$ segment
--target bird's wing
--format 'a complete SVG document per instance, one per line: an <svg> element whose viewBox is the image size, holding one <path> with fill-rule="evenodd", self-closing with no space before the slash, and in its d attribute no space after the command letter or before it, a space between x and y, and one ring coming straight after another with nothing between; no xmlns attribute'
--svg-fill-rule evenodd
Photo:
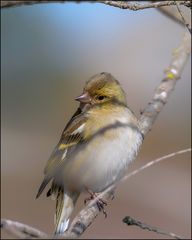
<svg viewBox="0 0 192 240"><path fill-rule="evenodd" d="M82 112L80 108L79 107L68 123L63 131L59 142L56 146L47 162L47 163L44 170L44 175L45 173L44 179L39 189L36 197L37 197L41 194L45 187L48 183L54 176L57 171L61 166L65 160L66 158L67 152L70 147L74 146L80 142L84 140L83 137L83 131L85 124L87 120L85 113Z"/></svg>

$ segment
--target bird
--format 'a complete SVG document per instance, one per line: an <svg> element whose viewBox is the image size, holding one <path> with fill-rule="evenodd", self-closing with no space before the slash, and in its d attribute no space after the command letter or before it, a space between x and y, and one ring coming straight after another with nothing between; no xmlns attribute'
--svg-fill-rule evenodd
<svg viewBox="0 0 192 240"><path fill-rule="evenodd" d="M51 181L51 186L47 193L47 197L51 196L56 201L55 220L55 235L63 234L68 229L69 225L70 217L73 211L78 198L82 192L90 191L93 193L99 193L103 191L120 180L125 174L128 168L129 163L135 159L143 140L143 136L140 130L138 121L132 110L128 107L125 93L120 84L110 73L103 72L93 76L86 81L85 86L81 95L74 99L79 102L79 106L70 120L66 125L61 135L59 142L55 147L44 169L44 178L39 188L36 198L40 196L47 184Z"/></svg>

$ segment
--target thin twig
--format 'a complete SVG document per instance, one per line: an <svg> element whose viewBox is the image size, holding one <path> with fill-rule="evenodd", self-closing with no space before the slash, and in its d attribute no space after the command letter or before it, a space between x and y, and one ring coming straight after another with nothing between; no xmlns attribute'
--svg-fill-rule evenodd
<svg viewBox="0 0 192 240"><path fill-rule="evenodd" d="M37 229L25 224L19 222L6 219L1 219L1 228L15 236L21 238L25 238L25 239L30 237L31 238L45 238L48 236L45 233Z"/></svg>
<svg viewBox="0 0 192 240"><path fill-rule="evenodd" d="M90 216L90 212L88 215L88 211L93 207L96 208L96 205L95 205L98 199L101 199L106 198L106 194L110 195L110 192L116 187L118 183L123 182L129 178L139 173L145 169L166 159L170 158L186 153L191 152L191 148L186 149L182 150L160 157L147 163L138 169L135 170L123 177L120 181L115 183L116 184L111 185L101 193L99 194L91 201L89 203L79 214L83 214L81 215L84 216L84 212L87 211L87 215ZM73 232L73 235L75 231L76 232L79 234L80 230L82 231L83 229L81 230L81 225L76 225L77 222L81 222L81 223L83 222L79 220L77 216L73 221L70 227L69 231ZM84 227L85 229L85 226Z"/></svg>
<svg viewBox="0 0 192 240"><path fill-rule="evenodd" d="M187 149L182 150L169 154L164 156L151 161L147 163L138 169L135 170L130 173L124 177L123 177L121 181L125 181L126 180L132 176L134 176L134 175L139 173L145 169L159 162L169 158L175 157L177 155L183 154L189 152L191 152L191 148L189 148Z"/></svg>
<svg viewBox="0 0 192 240"><path fill-rule="evenodd" d="M86 2L95 3L104 3L104 4L116 7L123 9L127 9L135 11L137 10L141 10L151 8L156 8L164 6L167 6L176 5L175 1L162 1L149 3L145 3L141 4L137 2L133 3L131 3L127 1L88 1ZM61 3L65 3L69 1L40 1L42 0L36 1L6 1L2 0L1 3L1 8L13 7L14 6L28 5L44 3L57 3L55 2ZM183 5L187 7L191 7L191 1L178 1L179 5ZM79 3L82 1L77 1L75 2Z"/></svg>
<svg viewBox="0 0 192 240"><path fill-rule="evenodd" d="M175 238L176 239L183 239L183 238L179 236L174 233L170 232L167 232L159 228L152 226L151 226L140 221L136 220L129 216L126 216L123 220L123 222L127 224L128 226L132 226L134 225L139 227L145 230L156 232L156 233L164 235Z"/></svg>
<svg viewBox="0 0 192 240"><path fill-rule="evenodd" d="M184 24L188 30L191 35L191 30L188 23L186 21L179 6L179 4L176 0L175 3L176 1L176 6L179 13L181 17Z"/></svg>
<svg viewBox="0 0 192 240"><path fill-rule="evenodd" d="M31 5L45 3L54 3L54 1L40 1L42 0L36 1L24 1L26 0L22 1L11 1L7 0L9 1L1 1L1 8L5 8L14 7L25 5ZM67 1L57 1L57 3L64 3Z"/></svg>
<svg viewBox="0 0 192 240"><path fill-rule="evenodd" d="M117 7L123 9L127 9L135 11L140 10L142 10L150 8L157 8L161 7L166 6L176 5L175 1L166 1L152 2L142 3L142 4L137 2L133 3L131 3L128 1L98 1L100 2L110 6ZM191 2L189 1L179 1L178 3L179 5L183 5L187 7L191 7Z"/></svg>
<svg viewBox="0 0 192 240"><path fill-rule="evenodd" d="M181 18L180 14L179 14L177 9L172 7L159 7L161 8L156 9L160 12L165 16L171 19L172 20L173 20L177 23L183 26L185 26Z"/></svg>

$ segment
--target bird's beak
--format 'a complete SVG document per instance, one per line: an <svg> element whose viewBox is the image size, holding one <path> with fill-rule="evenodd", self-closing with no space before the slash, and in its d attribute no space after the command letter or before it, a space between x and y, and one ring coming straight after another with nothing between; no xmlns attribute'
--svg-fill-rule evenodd
<svg viewBox="0 0 192 240"><path fill-rule="evenodd" d="M75 100L80 102L83 103L90 103L91 99L90 94L89 96L88 92L86 92L84 93L79 96L75 98Z"/></svg>

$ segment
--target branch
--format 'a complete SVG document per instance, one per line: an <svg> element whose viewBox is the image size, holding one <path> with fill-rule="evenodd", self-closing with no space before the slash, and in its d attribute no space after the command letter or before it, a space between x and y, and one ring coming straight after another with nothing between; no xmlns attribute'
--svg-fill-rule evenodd
<svg viewBox="0 0 192 240"><path fill-rule="evenodd" d="M111 6L116 7L123 9L127 9L135 11L140 10L151 8L157 8L161 7L166 6L176 5L176 1L161 1L157 2L143 3L131 3L128 1L98 1L100 2ZM179 6L180 5L183 5L187 7L191 7L192 5L191 1L178 1Z"/></svg>
<svg viewBox="0 0 192 240"><path fill-rule="evenodd" d="M41 0L37 1L39 0L35 1L4 1L2 0L1 3L1 8L16 7L16 6L27 5L39 4L44 3L64 3L68 1L45 1ZM77 1L75 2L79 2L81 1Z"/></svg>
<svg viewBox="0 0 192 240"><path fill-rule="evenodd" d="M45 238L48 236L45 233L37 229L25 224L15 221L5 219L1 219L1 228L2 228L9 233L16 237L21 238Z"/></svg>
<svg viewBox="0 0 192 240"><path fill-rule="evenodd" d="M191 35L191 30L188 23L186 21L179 6L178 2L176 2L176 6L179 13L184 24L188 30Z"/></svg>
<svg viewBox="0 0 192 240"><path fill-rule="evenodd" d="M161 7L157 9L159 11L164 15L167 17L168 17L172 20L173 20L177 23L183 26L184 26L184 24L180 15L177 9L176 8L168 7L170 8L165 7Z"/></svg>
<svg viewBox="0 0 192 240"><path fill-rule="evenodd" d="M170 232L165 232L165 231L153 226L151 226L137 220L136 220L129 216L128 216L124 218L123 221L125 223L129 226L133 226L134 225L139 227L145 230L156 232L156 233L164 235L175 238L176 239L181 239L183 238L179 236L174 233Z"/></svg>
<svg viewBox="0 0 192 240"><path fill-rule="evenodd" d="M166 8L168 7L161 7L157 9L159 11L166 16L178 23L181 24L181 25L186 27L189 31L191 34L191 27L190 25L192 24L188 24L185 19L180 9L178 2L176 0L176 8L172 7ZM190 19L188 19L188 22L191 23Z"/></svg>
<svg viewBox="0 0 192 240"><path fill-rule="evenodd" d="M135 11L137 10L141 10L151 8L157 8L161 7L166 6L176 5L176 1L166 1L147 3L142 3L144 4L136 3L132 3L125 1L91 1L89 2L96 3L104 3L104 4L123 9L127 9ZM36 1L4 1L2 0L1 3L1 8L5 8L9 7L25 5L29 5L41 3L54 3L56 2L60 3L64 3L68 1L40 1L42 0ZM180 5L183 5L191 8L192 4L191 1L178 1L179 6ZM77 1L75 2L79 3L82 1Z"/></svg>
<svg viewBox="0 0 192 240"><path fill-rule="evenodd" d="M131 177L139 173L147 168L152 166L153 165L158 163L166 159L174 157L178 155L183 154L189 152L191 152L191 148L186 149L182 150L172 153L169 154L156 159L151 161L147 163L141 167L133 171L125 176L120 180L121 182L126 180Z"/></svg>

